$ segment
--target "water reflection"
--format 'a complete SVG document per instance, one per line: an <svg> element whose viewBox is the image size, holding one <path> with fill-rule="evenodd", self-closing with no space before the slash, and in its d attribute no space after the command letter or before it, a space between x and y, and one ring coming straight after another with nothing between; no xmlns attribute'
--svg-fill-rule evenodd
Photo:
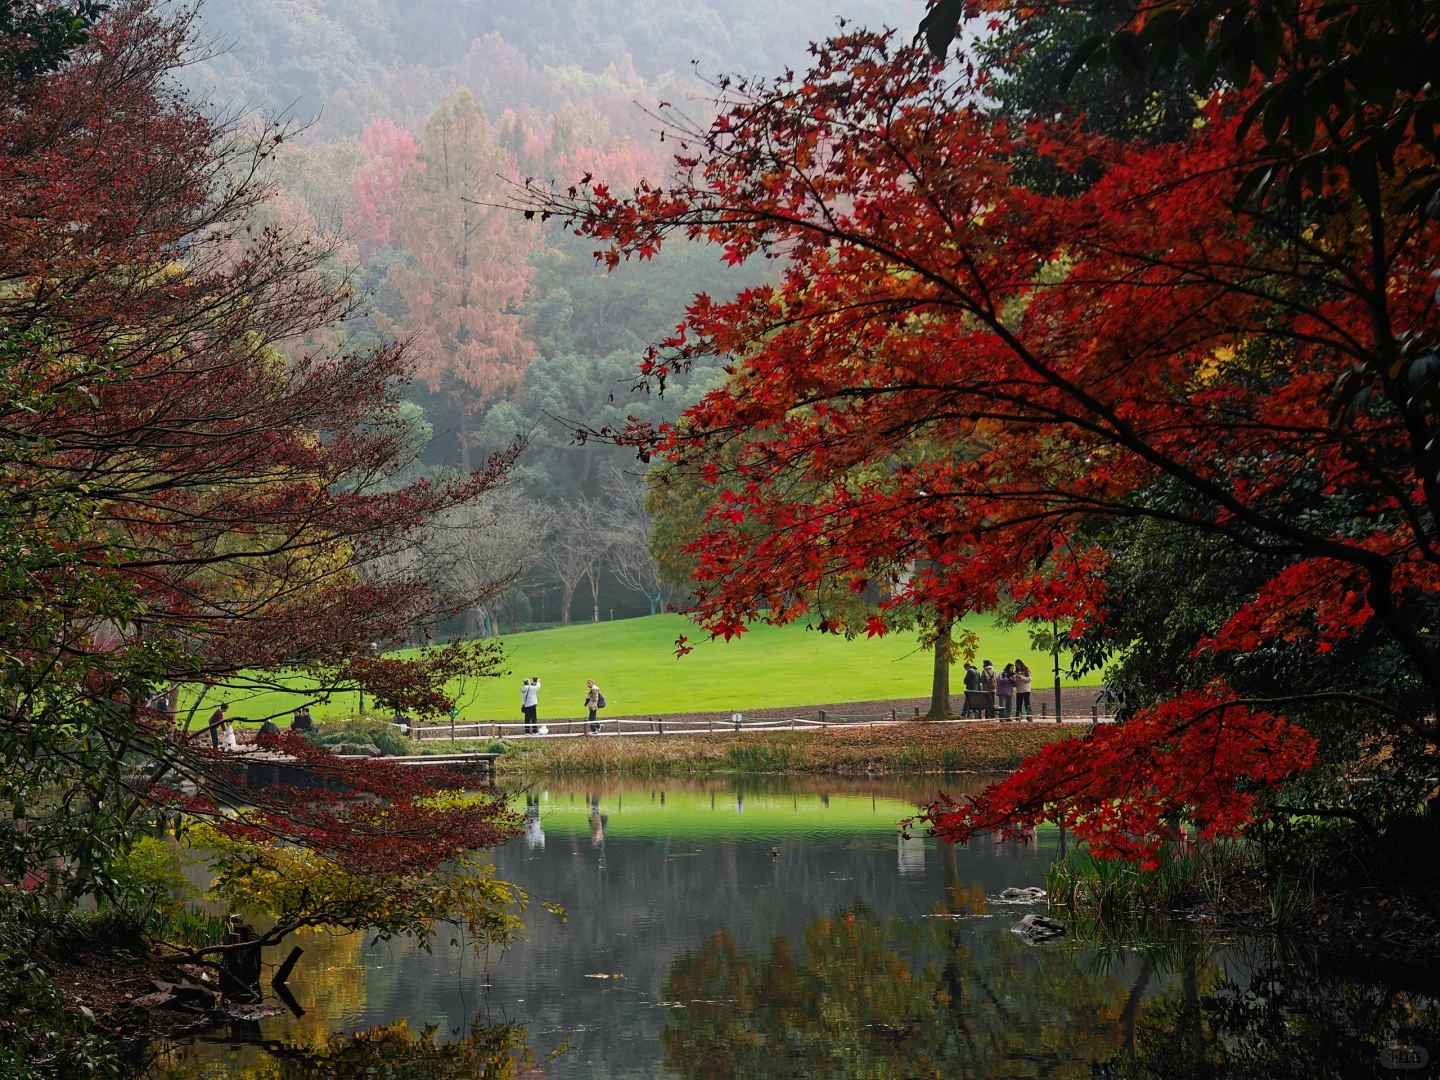
<svg viewBox="0 0 1440 1080"><path fill-rule="evenodd" d="M1134 1042L1108 1064L1100 1075L1127 1080L1208 1080L1217 1076L1245 1080L1318 1080L1440 1075L1440 1007L1435 972L1374 965L1349 970L1313 956L1298 955L1278 941L1239 942L1215 956L1192 950L1183 960L1180 979L1145 1004L1137 1021Z"/></svg>
<svg viewBox="0 0 1440 1080"><path fill-rule="evenodd" d="M392 1080L543 1080L543 1076L525 1042L525 1030L517 1023L486 1024L477 1020L468 1032L454 1039L443 1036L432 1026L416 1031L404 1019L352 1033L337 1033L312 1041L227 1038L232 1050L244 1046L257 1052L238 1074L258 1080L322 1080L358 1077L381 1077ZM198 1051L204 1044L164 1050L150 1071L155 1080L189 1080L220 1075L211 1068L217 1063Z"/></svg>
<svg viewBox="0 0 1440 1080"><path fill-rule="evenodd" d="M743 951L723 929L697 950L674 958L667 985L675 1005L662 1034L666 1069L686 1078L846 1076L882 1077L1085 1076L1119 1046L1125 990L1115 977L1094 975L1076 952L1029 949L1013 937L970 941L963 922L946 920L886 920L862 908L844 911L808 925L797 948L788 939L775 939L763 953Z"/></svg>
<svg viewBox="0 0 1440 1080"><path fill-rule="evenodd" d="M907 1077L1381 1075L1376 1049L1388 1041L1415 1041L1437 1049L1434 996L1421 978L1397 990L1373 972L1324 980L1312 960L1267 952L1265 943L1208 943L1172 932L1107 950L1023 943L1009 929L1027 909L994 900L1008 886L1038 884L1060 838L1044 830L1024 843L983 840L961 847L899 837L896 826L935 785L773 781L759 784L555 784L515 793L524 814L524 834L495 854L501 876L568 910L563 923L532 906L524 943L478 962L465 951L309 935L291 985L307 1014L273 1017L174 1048L165 1077L411 1076L644 1077ZM363 1064L370 1051L391 1053L407 1072ZM1324 1071L1327 1052L1352 1071ZM1307 1067L1276 1064L1290 1053ZM520 1057L521 1038L538 1060Z"/></svg>
<svg viewBox="0 0 1440 1080"><path fill-rule="evenodd" d="M524 820L524 827L525 843L528 850L543 850L545 843L545 835L541 818L540 801L536 796L527 793Z"/></svg>

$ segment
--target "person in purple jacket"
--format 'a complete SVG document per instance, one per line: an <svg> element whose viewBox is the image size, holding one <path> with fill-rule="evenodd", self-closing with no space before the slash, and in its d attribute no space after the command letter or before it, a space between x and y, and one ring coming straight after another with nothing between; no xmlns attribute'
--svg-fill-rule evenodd
<svg viewBox="0 0 1440 1080"><path fill-rule="evenodd" d="M1012 715L1012 704L1015 687L1015 669L1013 665L1007 665L998 676L996 683L996 695L1000 720L1009 720Z"/></svg>

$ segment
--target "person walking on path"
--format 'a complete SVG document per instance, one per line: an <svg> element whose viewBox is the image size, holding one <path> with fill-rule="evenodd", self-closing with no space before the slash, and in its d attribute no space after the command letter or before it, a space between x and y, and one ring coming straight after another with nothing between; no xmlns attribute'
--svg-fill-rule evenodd
<svg viewBox="0 0 1440 1080"><path fill-rule="evenodd" d="M599 730L599 724L597 720L597 710L603 706L603 696L594 680L587 680L587 695L585 701L585 707L588 711L589 729L589 734L597 734Z"/></svg>
<svg viewBox="0 0 1440 1080"><path fill-rule="evenodd" d="M1014 680L1015 670L1013 665L1007 665L1003 671L997 676L996 689L996 695L999 706L999 717L1003 720L1008 720L1012 717L1011 706L1014 690Z"/></svg>
<svg viewBox="0 0 1440 1080"><path fill-rule="evenodd" d="M524 731L528 734L538 732L538 693L541 684L539 677L533 677L522 682L522 713L524 720Z"/></svg>
<svg viewBox="0 0 1440 1080"><path fill-rule="evenodd" d="M973 663L966 662L964 666L965 670L963 682L965 693L965 698L961 713L962 718L971 714L970 696L971 692L979 691L982 687L980 673Z"/></svg>
<svg viewBox="0 0 1440 1080"><path fill-rule="evenodd" d="M1015 714L1018 720L1023 710L1026 719L1034 719L1031 707L1032 677L1031 673L1024 661L1017 659L1014 665Z"/></svg>
<svg viewBox="0 0 1440 1080"><path fill-rule="evenodd" d="M981 672L981 689L985 691L990 695L989 704L984 713L986 719L993 719L995 715L994 698L998 681L997 673L991 661L984 660Z"/></svg>

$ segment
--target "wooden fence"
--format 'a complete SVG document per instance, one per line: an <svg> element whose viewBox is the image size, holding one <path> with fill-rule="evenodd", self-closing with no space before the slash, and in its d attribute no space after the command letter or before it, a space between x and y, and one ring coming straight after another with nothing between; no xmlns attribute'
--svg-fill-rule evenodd
<svg viewBox="0 0 1440 1080"><path fill-rule="evenodd" d="M891 710L885 713L839 714L819 710L804 715L746 718L742 713L732 713L730 718L644 717L597 718L595 734L608 736L721 735L748 732L823 730L834 728L871 727L919 722L956 725L995 722L994 718L960 718L942 721L923 721L918 713L906 714ZM421 741L470 739L537 739L579 737L589 734L589 721L584 719L542 720L538 722L547 732L527 731L525 722L465 721L419 726L410 730L412 737ZM1088 714L1068 714L1058 718L1045 714L1026 720L1011 719L1007 722L1085 724L1109 723L1114 719L1093 707Z"/></svg>

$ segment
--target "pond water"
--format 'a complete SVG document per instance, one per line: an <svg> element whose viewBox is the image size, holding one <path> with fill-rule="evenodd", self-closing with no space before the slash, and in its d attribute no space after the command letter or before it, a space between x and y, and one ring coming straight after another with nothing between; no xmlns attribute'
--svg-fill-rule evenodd
<svg viewBox="0 0 1440 1080"><path fill-rule="evenodd" d="M935 783L544 783L519 798L532 807L528 832L494 854L502 876L566 910L564 921L533 905L523 943L484 957L438 942L430 955L403 941L376 945L356 936L302 935L304 954L289 983L304 1012L239 1023L163 1049L150 1074L159 1077L517 1076L525 1080L621 1077L816 1077L1363 1076L1434 1075L1434 1064L1401 1073L1391 1067L1440 1050L1440 1011L1427 973L1337 970L1260 941L1213 942L1172 932L1107 948L1025 944L1010 928L1032 907L998 902L1002 888L1040 884L1061 837L1043 830L1031 843L976 841L961 847L899 836L896 825L934 792ZM947 784L952 793L979 783L972 777ZM510 1064L521 1045L534 1060Z"/></svg>

